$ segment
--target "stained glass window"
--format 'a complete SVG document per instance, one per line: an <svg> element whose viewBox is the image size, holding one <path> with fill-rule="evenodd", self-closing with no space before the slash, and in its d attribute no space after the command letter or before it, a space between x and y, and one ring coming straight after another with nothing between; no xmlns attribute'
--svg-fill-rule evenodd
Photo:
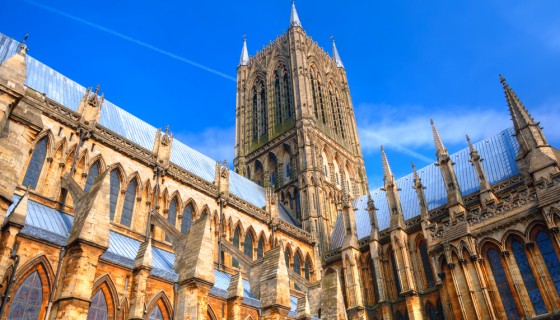
<svg viewBox="0 0 560 320"><path fill-rule="evenodd" d="M175 197L171 202L169 207L167 219L174 227L176 222L177 205L177 201ZM165 239L166 241L170 241L169 237L166 235Z"/></svg>
<svg viewBox="0 0 560 320"><path fill-rule="evenodd" d="M299 254L295 254L294 256L293 271L297 273L297 274L301 274L301 260Z"/></svg>
<svg viewBox="0 0 560 320"><path fill-rule="evenodd" d="M32 189L36 188L40 175L46 157L47 147L47 140L45 136L37 143L34 150L25 175L23 182L23 186L28 186Z"/></svg>
<svg viewBox="0 0 560 320"><path fill-rule="evenodd" d="M253 239L252 235L248 232L246 235L244 243L244 251L245 255L251 259L252 261L253 257Z"/></svg>
<svg viewBox="0 0 560 320"><path fill-rule="evenodd" d="M430 261L429 256L427 250L425 241L421 241L419 245L419 248L421 256L422 263L427 284L428 287L433 287L435 283L432 270L430 265Z"/></svg>
<svg viewBox="0 0 560 320"><path fill-rule="evenodd" d="M376 277L376 273L373 261L370 256L369 261L369 267L371 275L373 286L374 292L374 296L375 302L377 302L379 298L379 294Z"/></svg>
<svg viewBox="0 0 560 320"><path fill-rule="evenodd" d="M132 180L129 185L126 191L123 207L121 219L120 224L130 227L134 209L134 204L136 196L136 189L137 187L136 180Z"/></svg>
<svg viewBox="0 0 560 320"><path fill-rule="evenodd" d="M397 296L398 296L402 289L401 284L398 273L397 265L396 264L395 254L393 251L391 254L391 262L392 266L393 274Z"/></svg>
<svg viewBox="0 0 560 320"><path fill-rule="evenodd" d="M39 314L43 300L42 283L38 271L35 271L28 276L19 287L15 295L8 315L8 319L29 320L33 320L38 319Z"/></svg>
<svg viewBox="0 0 560 320"><path fill-rule="evenodd" d="M536 314L539 315L547 312L543 299L532 270L527 257L524 246L521 242L516 239L511 243L511 249L516 261L521 274L522 278Z"/></svg>
<svg viewBox="0 0 560 320"><path fill-rule="evenodd" d="M233 241L233 245L237 248L239 248L239 241L240 243L239 236L239 228L236 228L234 234ZM232 258L232 266L238 268L239 266L239 262L234 258Z"/></svg>
<svg viewBox="0 0 560 320"><path fill-rule="evenodd" d="M104 320L108 319L108 311L106 298L103 290L99 290L93 295L91 303L88 312L87 320Z"/></svg>
<svg viewBox="0 0 560 320"><path fill-rule="evenodd" d="M552 244L549 234L545 232L541 231L537 234L536 239L537 245L540 251L556 289L557 293L560 294L560 262L557 254Z"/></svg>
<svg viewBox="0 0 560 320"><path fill-rule="evenodd" d="M513 298L513 294L509 285L506 274L504 270L503 265L501 261L500 255L497 250L492 248L488 250L487 257L500 297L501 298L506 315L509 320L513 320L520 319L516 304ZM439 305L438 308L439 311Z"/></svg>
<svg viewBox="0 0 560 320"><path fill-rule="evenodd" d="M110 172L110 216L111 222L114 218L115 212L119 194L120 190L120 182L119 175L116 169Z"/></svg>
<svg viewBox="0 0 560 320"><path fill-rule="evenodd" d="M306 280L309 280L310 278L310 264L308 259L305 260L304 269L304 275Z"/></svg>
<svg viewBox="0 0 560 320"><path fill-rule="evenodd" d="M257 252L257 257L258 259L263 257L263 255L264 241L262 237L261 238L258 243Z"/></svg>
<svg viewBox="0 0 560 320"><path fill-rule="evenodd" d="M86 184L84 190L86 192L88 192L91 188L95 180L99 174L99 162L95 162L91 167L88 173L87 179L86 180Z"/></svg>
<svg viewBox="0 0 560 320"><path fill-rule="evenodd" d="M184 208L181 220L181 233L185 233L191 229L193 218L193 209L192 204L189 204Z"/></svg>
<svg viewBox="0 0 560 320"><path fill-rule="evenodd" d="M149 315L148 320L164 320L162 312L160 308L156 305L152 310Z"/></svg>

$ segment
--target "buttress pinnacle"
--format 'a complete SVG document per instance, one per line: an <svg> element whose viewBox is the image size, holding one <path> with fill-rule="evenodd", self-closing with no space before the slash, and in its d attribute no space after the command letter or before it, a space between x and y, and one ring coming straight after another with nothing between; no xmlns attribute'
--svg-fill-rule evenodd
<svg viewBox="0 0 560 320"><path fill-rule="evenodd" d="M500 81L503 87L510 112L516 131L517 131L531 124L535 124L533 119L525 107L516 94L507 83L505 78L500 74Z"/></svg>
<svg viewBox="0 0 560 320"><path fill-rule="evenodd" d="M382 161L384 177L384 181L391 180L393 180L393 174L392 172L383 146L381 146Z"/></svg>
<svg viewBox="0 0 560 320"><path fill-rule="evenodd" d="M437 130L434 122L431 118L430 120L430 124L431 123L434 142L436 149L436 154L438 157L443 154L445 154L448 152L447 151L444 146Z"/></svg>

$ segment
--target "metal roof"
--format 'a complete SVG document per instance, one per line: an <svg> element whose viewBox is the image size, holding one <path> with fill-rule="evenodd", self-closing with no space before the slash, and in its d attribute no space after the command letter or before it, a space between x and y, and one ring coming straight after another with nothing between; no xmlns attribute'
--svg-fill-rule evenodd
<svg viewBox="0 0 560 320"><path fill-rule="evenodd" d="M87 89L27 54L27 77L24 85L43 93L49 98L76 112ZM156 128L105 99L100 114L99 125L104 127L150 151L152 150L157 132ZM173 140L170 160L174 163L208 182L213 183L215 178L215 168L216 161L179 141ZM230 192L236 196L260 208L265 207L265 193L264 189L248 179L230 171ZM19 43L11 38L0 33L0 63L17 53ZM295 225L291 219L282 219Z"/></svg>
<svg viewBox="0 0 560 320"><path fill-rule="evenodd" d="M474 147L485 160L482 164L490 183L493 184L514 176L520 173L515 161L519 146L515 137L513 128L508 128L495 135L475 143ZM442 206L447 202L447 195L440 169L433 164L431 164L417 171L422 180L422 184L426 187L425 194L429 210ZM474 167L469 163L470 155L467 147L449 156L455 164L454 168L461 191L464 196L477 192L480 186ZM401 205L405 220L418 216L421 212L413 185L413 174L411 173L395 181L400 189L399 193L401 201ZM367 194L354 200L358 240L370 236L371 226L367 209ZM370 191L377 210L377 216L380 230L388 229L390 222L390 216L385 192L378 188ZM341 247L343 235L342 219L338 218L331 237L331 248Z"/></svg>

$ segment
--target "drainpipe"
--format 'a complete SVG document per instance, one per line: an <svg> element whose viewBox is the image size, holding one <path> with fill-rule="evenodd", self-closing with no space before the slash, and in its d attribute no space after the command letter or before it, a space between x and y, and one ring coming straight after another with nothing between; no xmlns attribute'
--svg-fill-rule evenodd
<svg viewBox="0 0 560 320"><path fill-rule="evenodd" d="M49 298L49 301L46 313L45 314L45 320L49 319L49 318L53 303L55 291L56 291L58 279L60 275L62 262L66 252L66 246L62 246L61 249L57 266L57 269L53 283L51 291Z"/></svg>
<svg viewBox="0 0 560 320"><path fill-rule="evenodd" d="M10 258L14 261L12 273L11 272L10 276L6 290L1 302L0 309L0 316L3 314L5 306L9 300L9 295L15 279L15 276L20 259L19 255L17 255L17 252L19 245L18 241L14 245Z"/></svg>

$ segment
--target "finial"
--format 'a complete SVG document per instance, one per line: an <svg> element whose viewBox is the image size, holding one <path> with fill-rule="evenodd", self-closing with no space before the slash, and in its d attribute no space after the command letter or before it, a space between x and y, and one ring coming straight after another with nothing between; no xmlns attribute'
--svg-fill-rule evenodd
<svg viewBox="0 0 560 320"><path fill-rule="evenodd" d="M434 123L433 119L430 119L430 123L431 123L434 142L436 149L436 155L438 156L441 154L445 154L447 151L444 146L437 130Z"/></svg>
<svg viewBox="0 0 560 320"><path fill-rule="evenodd" d="M100 89L100 85L98 84L95 89L95 95L97 95Z"/></svg>
<svg viewBox="0 0 560 320"><path fill-rule="evenodd" d="M384 177L384 180L391 178L393 175L383 146L381 146L382 161Z"/></svg>
<svg viewBox="0 0 560 320"><path fill-rule="evenodd" d="M170 129L170 127L171 126L167 125L165 131L166 134L168 134Z"/></svg>
<svg viewBox="0 0 560 320"><path fill-rule="evenodd" d="M413 173L415 178L419 178L414 162L411 162L412 170L413 168Z"/></svg>
<svg viewBox="0 0 560 320"><path fill-rule="evenodd" d="M506 83L507 85L506 79L501 75L503 74L499 74L499 78L501 83L505 85Z"/></svg>
<svg viewBox="0 0 560 320"><path fill-rule="evenodd" d="M475 150L470 138L467 133L466 137L467 143L468 141L469 150L472 152L476 152L476 150Z"/></svg>
<svg viewBox="0 0 560 320"><path fill-rule="evenodd" d="M26 34L21 42L22 46L23 45L25 44L27 39L28 39L29 35L29 33L26 33Z"/></svg>

